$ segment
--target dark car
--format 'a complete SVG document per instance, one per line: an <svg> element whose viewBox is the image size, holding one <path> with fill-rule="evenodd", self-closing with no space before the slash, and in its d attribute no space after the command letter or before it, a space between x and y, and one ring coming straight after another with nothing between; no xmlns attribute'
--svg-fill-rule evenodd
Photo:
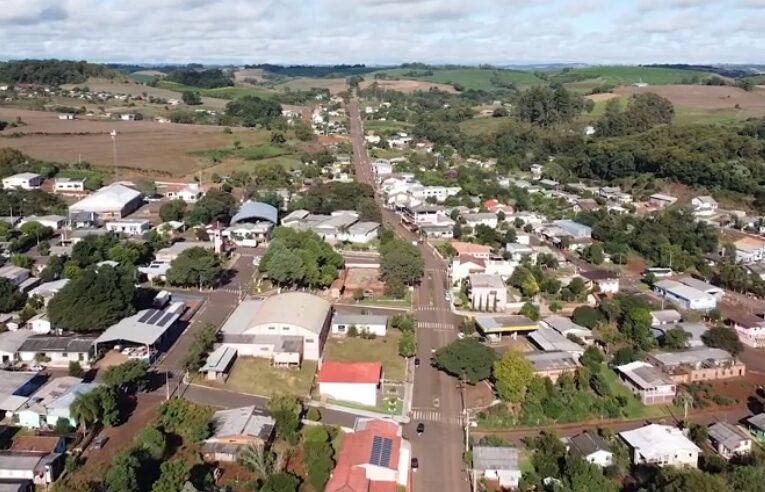
<svg viewBox="0 0 765 492"><path fill-rule="evenodd" d="M102 449L108 440L108 437L104 436L99 436L101 437L96 437L93 441L93 449L99 450Z"/></svg>
<svg viewBox="0 0 765 492"><path fill-rule="evenodd" d="M414 361L414 367L417 368L420 366L420 358L415 358Z"/></svg>
<svg viewBox="0 0 765 492"><path fill-rule="evenodd" d="M411 463L411 469L415 472L417 471L419 467L419 463L417 458L412 458Z"/></svg>
<svg viewBox="0 0 765 492"><path fill-rule="evenodd" d="M421 423L418 424L416 430L417 434L420 435L424 432L425 428L425 424L421 422Z"/></svg>

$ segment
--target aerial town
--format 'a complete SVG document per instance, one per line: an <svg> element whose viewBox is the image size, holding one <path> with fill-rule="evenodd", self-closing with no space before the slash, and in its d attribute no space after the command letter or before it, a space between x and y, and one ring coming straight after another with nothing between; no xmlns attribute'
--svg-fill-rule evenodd
<svg viewBox="0 0 765 492"><path fill-rule="evenodd" d="M589 491L724 492L765 490L765 65L744 63L664 64L659 50L650 64L398 64L95 63L41 51L34 56L8 56L0 64L0 377L0 492L370 492ZM15 33L28 28L10 13Z"/></svg>

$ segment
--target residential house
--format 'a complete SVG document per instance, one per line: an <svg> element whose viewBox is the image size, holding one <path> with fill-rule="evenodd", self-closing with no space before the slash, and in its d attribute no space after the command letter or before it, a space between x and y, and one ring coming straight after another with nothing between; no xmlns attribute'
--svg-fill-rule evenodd
<svg viewBox="0 0 765 492"><path fill-rule="evenodd" d="M0 278L4 278L11 282L15 286L21 286L24 282L30 278L31 272L30 270L25 268L19 267L12 265L7 265L0 267Z"/></svg>
<svg viewBox="0 0 765 492"><path fill-rule="evenodd" d="M498 225L498 219L496 214L492 212L485 212L481 213L470 213L464 214L460 217L464 220L466 225L474 229L479 225L483 225L491 228L492 229L496 229Z"/></svg>
<svg viewBox="0 0 765 492"><path fill-rule="evenodd" d="M384 159L376 159L372 164L373 169L375 177L385 176L389 175L393 173L394 167L392 163L388 160ZM378 139L379 142L379 136Z"/></svg>
<svg viewBox="0 0 765 492"><path fill-rule="evenodd" d="M534 374L543 378L548 378L554 382L563 374L571 374L575 373L579 366L576 356L567 351L544 351L542 352L529 352L525 354L526 359L530 362ZM536 334L536 331L529 336Z"/></svg>
<svg viewBox="0 0 765 492"><path fill-rule="evenodd" d="M23 490L29 491L29 480L41 488L47 488L47 485L55 481L63 470L65 454L57 453L48 454L35 452L1 451L0 456L0 480L11 482L8 491ZM18 489L17 483L21 483Z"/></svg>
<svg viewBox="0 0 765 492"><path fill-rule="evenodd" d="M590 463L594 464L601 468L611 466L614 462L614 454L611 450L611 446L597 433L590 431L586 431L573 437L568 440L569 452L577 455L583 458Z"/></svg>
<svg viewBox="0 0 765 492"><path fill-rule="evenodd" d="M577 360L584 352L584 347L574 342L550 327L545 322L540 322L537 330L528 333L528 339L542 351L561 351L571 353Z"/></svg>
<svg viewBox="0 0 765 492"><path fill-rule="evenodd" d="M728 321L736 332L740 341L746 345L755 348L765 347L765 319L761 315L757 315L742 311L729 312L727 316Z"/></svg>
<svg viewBox="0 0 765 492"><path fill-rule="evenodd" d="M670 403L674 400L676 393L676 383L666 375L648 363L640 361L635 361L630 363L615 367L622 383L630 389L633 393L639 399L646 405L666 404Z"/></svg>
<svg viewBox="0 0 765 492"><path fill-rule="evenodd" d="M331 329L331 334L341 336L347 335L349 328L354 326L358 334L368 334L378 336L385 336L387 331L388 316L384 315L346 313L336 312L332 318Z"/></svg>
<svg viewBox="0 0 765 492"><path fill-rule="evenodd" d="M479 258L488 259L491 255L491 247L484 245L477 244L458 241L453 241L449 244L455 249L457 256L467 255Z"/></svg>
<svg viewBox="0 0 765 492"><path fill-rule="evenodd" d="M162 263L171 263L182 254L186 250L199 247L210 251L214 250L214 243L210 241L183 241L174 243L170 246L159 250L155 253L155 261Z"/></svg>
<svg viewBox="0 0 765 492"><path fill-rule="evenodd" d="M50 227L54 231L61 229L66 224L67 218L61 215L47 215L43 216L31 215L20 220L18 226L20 227L29 222L36 222L45 227Z"/></svg>
<svg viewBox="0 0 765 492"><path fill-rule="evenodd" d="M383 374L381 362L342 362L325 360L322 364L317 376L320 397L336 400L355 403L370 407L376 407L378 400L378 391Z"/></svg>
<svg viewBox="0 0 765 492"><path fill-rule="evenodd" d="M619 433L629 448L633 465L648 465L684 467L696 468L698 464L698 457L701 450L678 428L671 426L655 424L650 424L640 428Z"/></svg>
<svg viewBox="0 0 765 492"><path fill-rule="evenodd" d="M753 416L746 419L746 422L748 429L757 442L761 444L765 444L765 412Z"/></svg>
<svg viewBox="0 0 765 492"><path fill-rule="evenodd" d="M50 321L46 312L43 312L34 316L27 321L30 331L34 334L48 334L53 331L53 327Z"/></svg>
<svg viewBox="0 0 765 492"><path fill-rule="evenodd" d="M67 194L82 194L86 192L85 184L86 180L85 178L75 178L57 177L54 181L54 187L53 189L54 193Z"/></svg>
<svg viewBox="0 0 765 492"><path fill-rule="evenodd" d="M668 375L676 384L743 377L746 372L746 366L725 350L703 346L682 351L668 352L653 352L648 355L648 361Z"/></svg>
<svg viewBox="0 0 765 492"><path fill-rule="evenodd" d="M0 360L3 366L8 365L18 360L18 350L28 338L34 334L31 330L21 329L14 330L7 330L0 333Z"/></svg>
<svg viewBox="0 0 765 492"><path fill-rule="evenodd" d="M108 222L105 225L107 231L119 234L124 234L130 236L141 236L150 229L150 224L148 220L142 219L124 219L120 220Z"/></svg>
<svg viewBox="0 0 765 492"><path fill-rule="evenodd" d="M472 448L473 469L475 473L480 474L481 478L487 482L496 483L497 486L504 489L514 489L517 487L522 475L519 458L519 452L517 448L508 446L493 446L477 445Z"/></svg>
<svg viewBox="0 0 765 492"><path fill-rule="evenodd" d="M578 199L574 207L575 212L584 211L592 211L599 210L600 206L595 199L589 198L581 198L583 199Z"/></svg>
<svg viewBox="0 0 765 492"><path fill-rule="evenodd" d="M676 281L667 279L654 283L654 290L655 292L666 299L678 305L684 310L709 311L716 308L717 304L717 298L697 289Z"/></svg>
<svg viewBox="0 0 765 492"><path fill-rule="evenodd" d="M673 309L665 309L661 310L657 310L651 311L651 317L652 321L651 326L656 327L667 325L672 325L678 323L682 320L682 315L677 310Z"/></svg>
<svg viewBox="0 0 765 492"><path fill-rule="evenodd" d="M402 211L402 221L411 228L415 228L427 225L437 225L447 223L449 218L445 213L445 208L437 205L423 204L404 207Z"/></svg>
<svg viewBox="0 0 765 492"><path fill-rule="evenodd" d="M565 234L575 239L587 239L591 238L592 232L592 228L574 221L566 219L552 221L554 226L564 231Z"/></svg>
<svg viewBox="0 0 765 492"><path fill-rule="evenodd" d="M42 176L36 173L24 172L3 178L2 181L3 189L16 189L33 190L40 189L44 180Z"/></svg>
<svg viewBox="0 0 765 492"><path fill-rule="evenodd" d="M527 244L513 243L507 243L505 247L505 252L513 262L520 262L527 256L532 263L536 263L537 255L537 250L533 247Z"/></svg>
<svg viewBox="0 0 765 492"><path fill-rule="evenodd" d="M202 454L206 462L236 462L243 450L251 446L260 447L265 447L269 445L274 434L275 420L254 406L216 411L212 419L212 435L203 441L201 448Z"/></svg>
<svg viewBox="0 0 765 492"><path fill-rule="evenodd" d="M449 272L453 285L458 284L472 274L479 273L490 275L498 275L504 279L510 278L515 268L516 264L499 258L481 258L470 255L461 255L453 258Z"/></svg>
<svg viewBox="0 0 765 492"><path fill-rule="evenodd" d="M398 489L409 490L410 467L412 452L410 443L402 437L402 429L398 424L390 420L373 418L367 419L359 418L354 427L354 432L346 433L336 457L336 464L325 487L325 492L367 492L375 490L385 491Z"/></svg>
<svg viewBox="0 0 765 492"><path fill-rule="evenodd" d="M469 297L471 301L471 306L473 310L481 311L504 312L507 302L507 287L502 279L501 275L473 274L468 277L468 285Z"/></svg>
<svg viewBox="0 0 765 492"><path fill-rule="evenodd" d="M737 240L733 243L735 250L736 262L743 264L748 264L760 262L765 260L765 240L752 236L747 236Z"/></svg>
<svg viewBox="0 0 765 492"><path fill-rule="evenodd" d="M236 359L237 355L236 349L222 345L220 345L207 356L205 363L198 371L205 375L207 380L225 381L233 364Z"/></svg>
<svg viewBox="0 0 765 492"><path fill-rule="evenodd" d="M650 196L648 201L648 205L654 208L661 209L672 205L677 202L677 198L673 196L667 194L661 193L655 193Z"/></svg>
<svg viewBox="0 0 765 492"><path fill-rule="evenodd" d="M594 340L593 335L591 330L575 323L568 317L557 315L552 315L546 317L541 320L540 324L548 327L565 337L571 335L576 337L588 344L592 344Z"/></svg>
<svg viewBox="0 0 765 492"><path fill-rule="evenodd" d="M705 195L692 198L691 202L691 206L694 214L698 216L708 216L713 215L717 212L718 206L718 202L710 196Z"/></svg>
<svg viewBox="0 0 765 492"><path fill-rule="evenodd" d="M530 170L532 178L532 179L537 180L541 179L543 174L544 166L539 164L533 164L530 166Z"/></svg>
<svg viewBox="0 0 765 492"><path fill-rule="evenodd" d="M16 412L20 408L26 405L30 395L34 393L41 385L45 381L45 376L37 372L25 371L7 371L3 370L0 374L0 406L0 410L4 411L3 414Z"/></svg>
<svg viewBox="0 0 765 492"><path fill-rule="evenodd" d="M78 423L70 409L72 404L78 396L95 390L100 384L94 383L84 383L81 378L70 376L63 376L51 380L30 396L28 402L16 412L19 423L22 427L34 429L47 428L54 428L60 418L68 421L71 427L77 427Z"/></svg>
<svg viewBox="0 0 765 492"><path fill-rule="evenodd" d="M599 189L598 195L602 198L610 202L619 204L620 205L630 204L634 200L631 194L623 192L618 186L616 187L603 187Z"/></svg>
<svg viewBox="0 0 765 492"><path fill-rule="evenodd" d="M302 360L320 361L325 341L328 335L331 316L331 306L327 301L317 296L301 292L287 292L264 299L245 299L232 313L221 328L222 344L237 349L239 356L249 356L267 358L274 364L288 366L300 364Z"/></svg>
<svg viewBox="0 0 765 492"><path fill-rule="evenodd" d="M752 439L750 435L736 425L726 422L716 422L708 427L709 441L713 448L724 458L729 459L737 455L746 455L751 453L752 449Z"/></svg>
<svg viewBox="0 0 765 492"><path fill-rule="evenodd" d="M589 288L603 294L618 294L620 287L618 271L598 270L592 270L590 271L581 272L580 274L586 281Z"/></svg>
<svg viewBox="0 0 765 492"><path fill-rule="evenodd" d="M18 349L19 360L29 363L36 363L43 359L46 366L63 368L68 367L70 362L78 362L82 367L87 368L95 361L95 353L93 349L94 337L74 335L61 336L47 335L34 335L27 338Z"/></svg>
<svg viewBox="0 0 765 492"><path fill-rule="evenodd" d="M702 337L708 331L709 326L700 322L683 322L675 324L668 324L661 326L652 326L651 330L656 338L659 339L663 338L670 329L679 329L687 333L689 337L685 345L686 348L697 348L705 346Z"/></svg>
<svg viewBox="0 0 765 492"><path fill-rule="evenodd" d="M172 199L178 199L182 200L186 203L195 203L204 196L204 190L199 183L158 183L158 187L165 198Z"/></svg>

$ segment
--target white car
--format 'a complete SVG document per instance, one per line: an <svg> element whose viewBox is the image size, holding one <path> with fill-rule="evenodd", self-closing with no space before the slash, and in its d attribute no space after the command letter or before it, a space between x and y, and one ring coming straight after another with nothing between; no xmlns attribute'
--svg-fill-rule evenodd
<svg viewBox="0 0 765 492"><path fill-rule="evenodd" d="M462 339L464 339L466 335L464 333L460 332L458 332L457 337L457 338L461 340Z"/></svg>

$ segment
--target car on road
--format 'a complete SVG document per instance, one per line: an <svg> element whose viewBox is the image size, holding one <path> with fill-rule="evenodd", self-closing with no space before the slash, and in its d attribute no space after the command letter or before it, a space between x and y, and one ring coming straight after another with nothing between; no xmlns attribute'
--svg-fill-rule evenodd
<svg viewBox="0 0 765 492"><path fill-rule="evenodd" d="M461 340L462 339L464 339L466 335L462 332L458 332L457 337L457 338Z"/></svg>
<svg viewBox="0 0 765 492"><path fill-rule="evenodd" d="M439 408L440 406L440 398L438 397L434 397L433 400L433 404L434 408Z"/></svg>
<svg viewBox="0 0 765 492"><path fill-rule="evenodd" d="M417 426L416 431L418 435L424 434L423 433L425 429L425 424L422 422L420 422Z"/></svg>
<svg viewBox="0 0 765 492"><path fill-rule="evenodd" d="M414 367L417 368L420 366L420 357L419 359L418 357L414 359Z"/></svg>
<svg viewBox="0 0 765 492"><path fill-rule="evenodd" d="M419 463L417 458L412 458L411 463L411 469L415 472L417 471L419 467Z"/></svg>
<svg viewBox="0 0 765 492"><path fill-rule="evenodd" d="M108 440L108 436L101 436L94 438L92 448L98 450L102 449Z"/></svg>

